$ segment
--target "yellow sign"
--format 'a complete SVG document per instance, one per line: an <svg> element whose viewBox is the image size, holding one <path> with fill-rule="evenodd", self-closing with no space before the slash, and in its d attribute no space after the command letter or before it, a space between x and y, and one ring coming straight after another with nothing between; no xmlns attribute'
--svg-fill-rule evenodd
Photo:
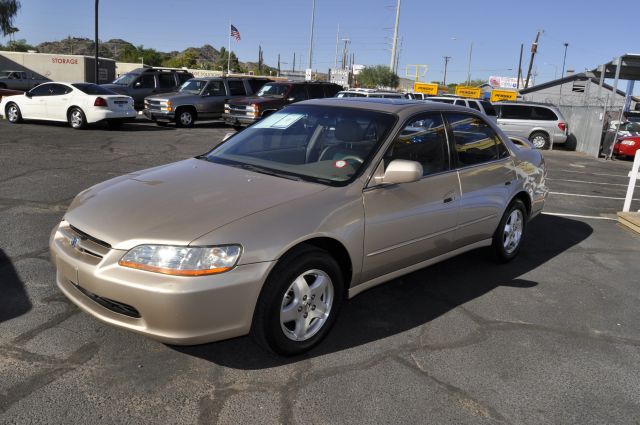
<svg viewBox="0 0 640 425"><path fill-rule="evenodd" d="M426 83L420 83L416 82L415 84L414 82L414 92L427 94L430 95L437 95L438 93L438 88L439 88L438 84Z"/></svg>
<svg viewBox="0 0 640 425"><path fill-rule="evenodd" d="M502 101L515 101L517 98L517 92L512 90L501 90L493 89L491 95L490 100L491 102Z"/></svg>
<svg viewBox="0 0 640 425"><path fill-rule="evenodd" d="M458 86L457 85L455 93L456 95L464 97L469 98L479 99L481 95L481 89L476 87Z"/></svg>

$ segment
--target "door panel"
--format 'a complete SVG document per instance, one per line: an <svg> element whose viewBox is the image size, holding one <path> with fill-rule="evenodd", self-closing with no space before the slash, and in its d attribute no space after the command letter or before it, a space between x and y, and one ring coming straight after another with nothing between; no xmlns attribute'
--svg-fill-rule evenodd
<svg viewBox="0 0 640 425"><path fill-rule="evenodd" d="M70 98L72 94L66 92L70 92L69 88L63 85L57 84L52 84L52 88L50 91L50 96L47 97L45 106L47 119L62 121L66 121L67 119L66 112L69 105Z"/></svg>
<svg viewBox="0 0 640 425"><path fill-rule="evenodd" d="M201 104L198 105L198 115L204 119L209 119L220 118L220 117L224 111L224 105L229 97L223 80L211 80L208 84L203 93L201 100Z"/></svg>

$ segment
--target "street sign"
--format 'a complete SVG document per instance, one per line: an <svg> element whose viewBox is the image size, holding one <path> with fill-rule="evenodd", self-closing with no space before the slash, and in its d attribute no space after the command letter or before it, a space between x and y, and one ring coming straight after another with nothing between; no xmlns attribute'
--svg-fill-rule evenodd
<svg viewBox="0 0 640 425"><path fill-rule="evenodd" d="M416 82L415 84L414 82L414 92L418 93L422 93L430 95L437 95L439 86L438 84L430 83L420 83Z"/></svg>
<svg viewBox="0 0 640 425"><path fill-rule="evenodd" d="M469 98L479 99L481 95L481 89L476 87L458 86L456 88L455 94L458 96Z"/></svg>
<svg viewBox="0 0 640 425"><path fill-rule="evenodd" d="M490 101L492 102L501 101L515 101L517 98L517 92L512 90L502 90L494 89L491 93Z"/></svg>

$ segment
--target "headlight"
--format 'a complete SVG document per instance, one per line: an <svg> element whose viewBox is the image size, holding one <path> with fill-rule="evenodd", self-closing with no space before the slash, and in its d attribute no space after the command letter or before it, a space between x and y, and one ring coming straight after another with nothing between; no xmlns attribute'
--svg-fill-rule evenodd
<svg viewBox="0 0 640 425"><path fill-rule="evenodd" d="M118 263L121 266L165 274L181 276L198 276L222 273L232 269L236 264L241 253L241 247L237 245L231 245L208 247L198 247L151 245L140 245L127 252Z"/></svg>

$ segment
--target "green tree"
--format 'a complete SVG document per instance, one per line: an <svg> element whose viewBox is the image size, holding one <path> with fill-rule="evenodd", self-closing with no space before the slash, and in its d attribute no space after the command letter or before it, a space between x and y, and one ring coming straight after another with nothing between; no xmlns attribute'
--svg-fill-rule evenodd
<svg viewBox="0 0 640 425"><path fill-rule="evenodd" d="M26 52L30 50L35 50L37 49L33 46L27 43L25 39L20 39L18 40L10 41L7 45L7 49L11 51L24 52Z"/></svg>
<svg viewBox="0 0 640 425"><path fill-rule="evenodd" d="M221 47L218 58L216 60L213 65L213 70L227 70L227 68L229 57L229 52L225 47ZM240 63L235 53L231 52L230 55L230 68L231 72L235 72L240 73L246 72L246 70Z"/></svg>
<svg viewBox="0 0 640 425"><path fill-rule="evenodd" d="M163 55L158 52L154 49L145 49L143 45L141 45L136 47L132 46L126 46L123 53L120 57L120 60L133 63L141 61L141 57L145 65L158 66L162 64L163 60Z"/></svg>
<svg viewBox="0 0 640 425"><path fill-rule="evenodd" d="M380 65L372 67L368 67L361 71L357 77L358 85L362 87L371 88L389 87L393 88L397 87L399 83L399 79L398 75L389 70L388 66Z"/></svg>
<svg viewBox="0 0 640 425"><path fill-rule="evenodd" d="M197 51L191 49L187 49L187 50L176 56L172 58L165 60L163 65L169 67L176 68L180 68L184 67L189 68L195 68L198 61L198 55Z"/></svg>
<svg viewBox="0 0 640 425"><path fill-rule="evenodd" d="M0 0L0 33L4 36L11 34L18 30L13 26L13 20L21 6L19 0Z"/></svg>

